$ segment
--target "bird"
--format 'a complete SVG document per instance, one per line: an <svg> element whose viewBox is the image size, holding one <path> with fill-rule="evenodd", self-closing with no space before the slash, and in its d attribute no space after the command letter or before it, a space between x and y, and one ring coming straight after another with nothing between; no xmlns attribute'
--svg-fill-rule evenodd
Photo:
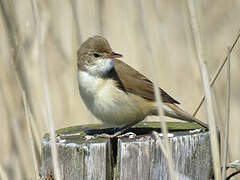
<svg viewBox="0 0 240 180"><path fill-rule="evenodd" d="M108 137L115 137L123 133L130 128L150 115L158 115L158 107L155 98L153 85L152 81L123 61L118 59L124 56L113 51L108 41L103 36L94 36L89 38L81 44L77 52L77 65L78 69L77 72L80 95L87 108L94 116L105 124L110 127L117 127L121 129L112 135ZM198 124L205 128L209 128L207 124L199 120L179 107L180 103L169 95L169 94L159 87L159 89L162 101L162 106L164 113L166 116Z"/></svg>

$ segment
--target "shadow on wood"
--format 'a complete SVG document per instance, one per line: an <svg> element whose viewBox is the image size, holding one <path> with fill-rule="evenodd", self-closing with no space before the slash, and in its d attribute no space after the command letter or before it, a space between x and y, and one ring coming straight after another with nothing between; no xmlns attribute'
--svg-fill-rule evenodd
<svg viewBox="0 0 240 180"><path fill-rule="evenodd" d="M90 135L103 132L108 133L114 133L114 128L105 128L98 125L78 126L57 130L57 146L62 178L66 180L89 179L101 179L142 180L157 180L161 179L165 180L170 179L167 166L167 162L159 146L151 133L153 130L161 133L160 123L152 122L143 122L129 130L136 133L137 137L131 138L126 137L113 139L99 138L87 139ZM212 161L211 157L209 132L192 133L189 131L200 127L198 125L190 123L179 123L173 122L168 124L169 132L174 136L169 138L170 142L177 175L180 180L200 179L207 180L212 173ZM43 137L42 148L42 160L41 175L43 179L53 174L52 161L48 133Z"/></svg>

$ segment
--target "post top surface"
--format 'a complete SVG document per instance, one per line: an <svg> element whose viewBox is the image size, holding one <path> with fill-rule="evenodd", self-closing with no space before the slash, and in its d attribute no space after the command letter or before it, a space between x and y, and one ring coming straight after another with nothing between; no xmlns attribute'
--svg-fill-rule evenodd
<svg viewBox="0 0 240 180"><path fill-rule="evenodd" d="M65 144L69 142L76 143L76 144L89 143L104 143L110 140L107 138L95 138L87 139L87 136L92 136L96 134L103 134L101 133L113 134L116 129L117 128L107 128L100 124L89 124L87 125L83 125L64 128L57 130L56 133L58 142L62 142ZM173 134L174 138L176 136L190 135L195 134L197 133L190 133L190 130L199 129L202 127L197 124L185 122L167 122L167 125L169 133ZM133 132L138 136L135 138L141 137L145 135L151 135L153 130L154 131L161 133L161 123L159 122L140 122L132 128L129 129L129 132ZM44 137L44 141L47 142L49 141L49 136L47 133Z"/></svg>

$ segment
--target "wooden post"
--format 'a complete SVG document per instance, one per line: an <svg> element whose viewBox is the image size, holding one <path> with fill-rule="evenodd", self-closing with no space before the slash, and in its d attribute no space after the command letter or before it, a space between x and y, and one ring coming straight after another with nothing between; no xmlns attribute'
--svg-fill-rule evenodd
<svg viewBox="0 0 240 180"><path fill-rule="evenodd" d="M165 180L170 179L168 172L167 163L165 158L155 138L151 135L152 129L160 133L160 123L152 122L143 122L129 131L134 132L138 135L133 138L126 137L113 139L101 138L88 139L88 134L92 134L113 131L113 129L105 129L99 126L94 125L84 126L79 126L57 130L57 145L61 174L64 180L79 180L77 179L90 180L94 179L103 180L107 179L132 180ZM192 133L188 130L199 128L199 125L188 123L177 123L173 122L168 124L169 131L173 137L169 137L170 142L177 175L180 180L200 179L207 180L211 174L212 170L212 161L211 157L209 132ZM48 134L44 136L42 144L42 157L41 178L46 179L52 177L53 170L51 154Z"/></svg>

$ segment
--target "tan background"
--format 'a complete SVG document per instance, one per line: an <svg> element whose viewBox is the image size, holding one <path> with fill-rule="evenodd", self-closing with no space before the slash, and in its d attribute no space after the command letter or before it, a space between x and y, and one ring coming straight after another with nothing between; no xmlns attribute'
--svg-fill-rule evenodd
<svg viewBox="0 0 240 180"><path fill-rule="evenodd" d="M79 95L76 77L76 51L80 44L89 37L95 35L102 35L108 39L114 51L124 55L121 59L153 80L153 74L158 77L160 86L179 101L187 112L193 112L199 102L203 91L200 73L191 29L186 1L182 0L139 1L96 0L80 1L61 0L37 1L37 10L33 10L34 4L29 0L16 1L12 0L3 0L0 4L2 8L0 12L0 111L1 118L0 135L0 164L11 178L18 177L26 171L26 177L33 177L34 170L27 130L22 99L22 92L17 82L14 61L17 68L18 76L26 92L38 129L40 136L47 132L46 120L46 103L43 91L43 69L47 70L47 78L54 123L56 128L98 122L95 118L88 112ZM202 40L203 49L210 77L227 54L227 47L231 45L240 27L239 19L240 15L240 0L225 0L213 1L203 0L197 1L196 6ZM240 98L240 73L239 68L240 46L238 43L231 57L231 103L229 149L229 161L240 159L239 122ZM217 108L216 115L218 122L225 121L226 111L226 68L224 68L214 87L213 101ZM152 72L148 62L152 56L156 63L157 72ZM201 120L206 121L204 108L203 106L197 116ZM150 52L146 46L146 39L150 44Z"/></svg>

